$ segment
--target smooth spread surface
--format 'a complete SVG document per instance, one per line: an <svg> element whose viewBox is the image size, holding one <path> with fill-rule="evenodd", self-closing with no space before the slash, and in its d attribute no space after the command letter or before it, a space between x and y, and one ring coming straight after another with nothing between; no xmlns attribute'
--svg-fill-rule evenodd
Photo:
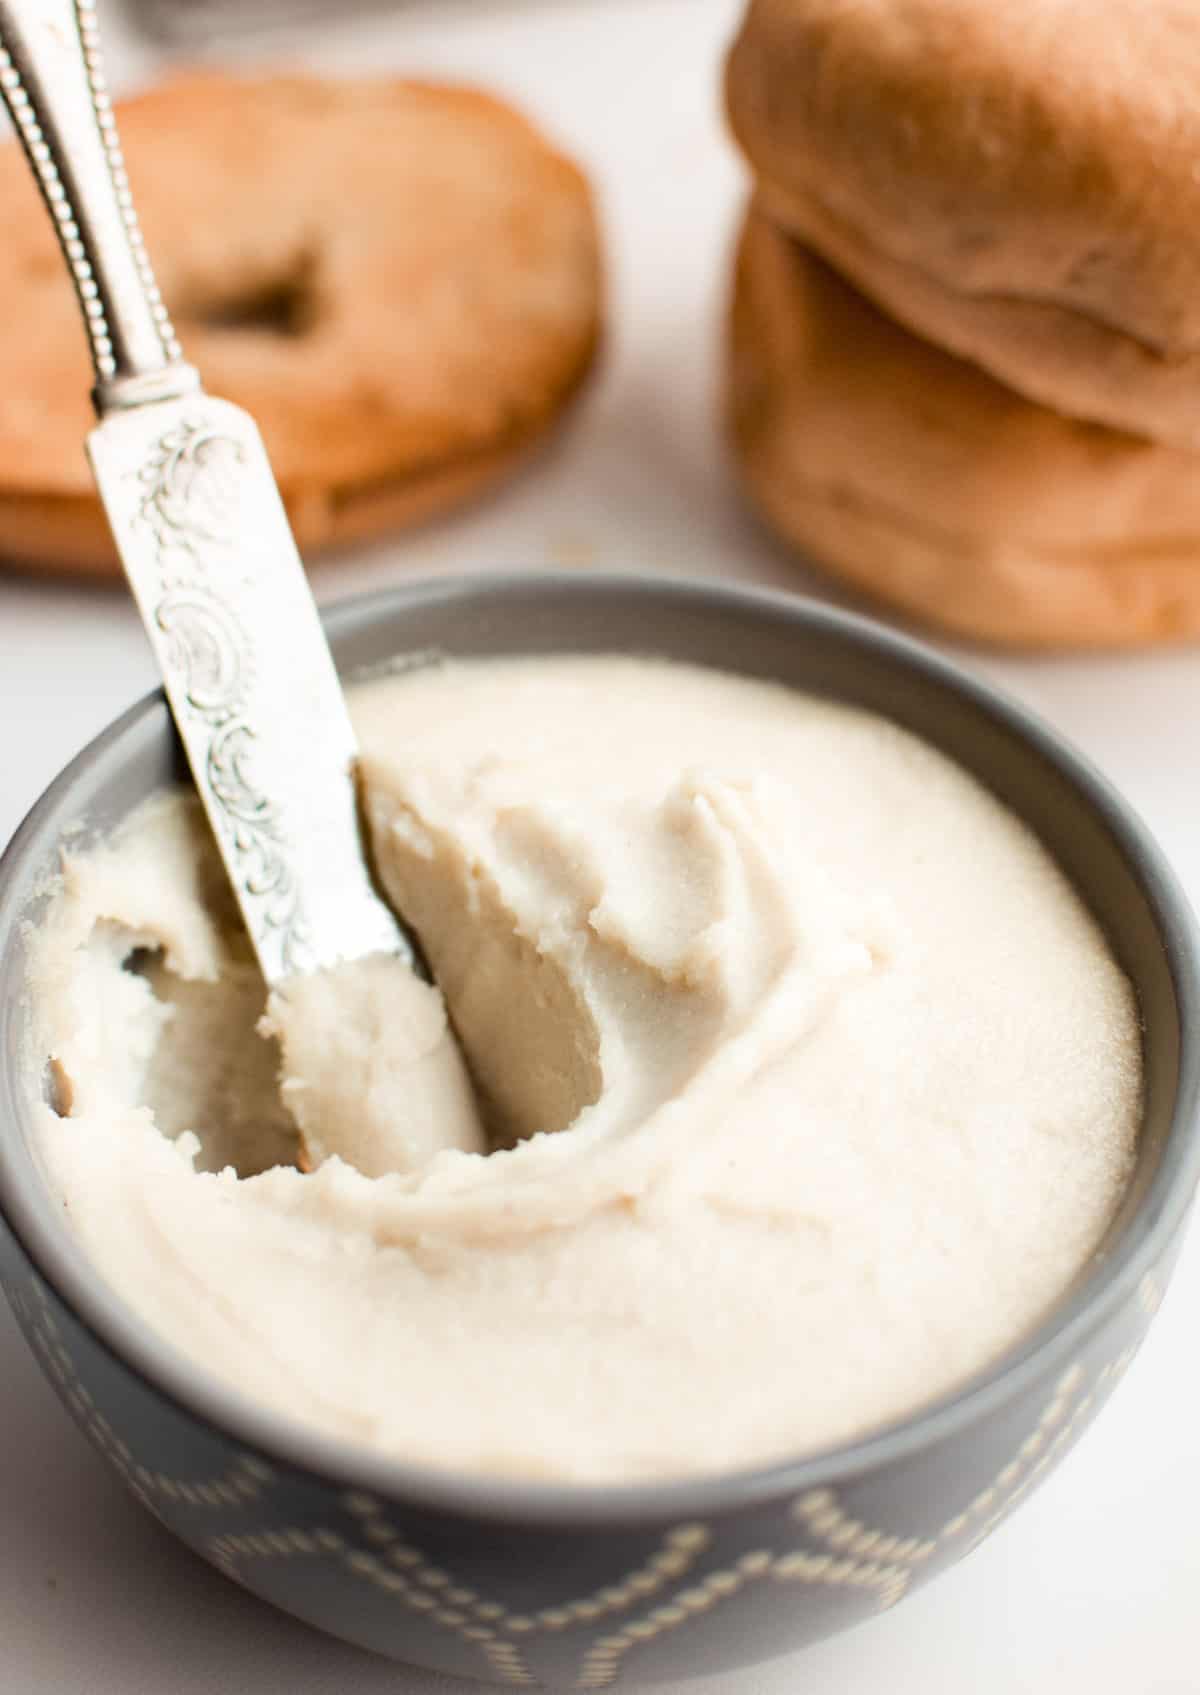
<svg viewBox="0 0 1200 1695"><path fill-rule="evenodd" d="M649 662L578 659L440 668L373 685L357 696L356 717L367 753L370 815L384 881L416 923L463 1039L491 1135L514 1146L485 1156L415 1141L414 1170L372 1180L337 1160L306 1176L284 1165L244 1177L199 1169L233 1156L244 1172L264 1165L253 1126L261 1109L271 1159L288 1126L248 1032L246 965L226 932L214 871L194 822L179 802L161 803L109 849L69 863L63 892L36 944L32 987L60 1080L61 1117L41 1109L43 1148L52 1181L100 1269L175 1344L292 1415L423 1462L476 1469L599 1480L726 1468L833 1442L907 1410L983 1365L1047 1309L1103 1234L1134 1146L1140 1079L1136 1019L1126 984L1096 930L1034 841L972 782L923 745L882 722L767 686ZM319 1111L358 1122L364 1080L405 1097L405 1071L427 1061L431 1042L398 1034L400 1060L346 1068L347 1098L328 1087Z"/></svg>

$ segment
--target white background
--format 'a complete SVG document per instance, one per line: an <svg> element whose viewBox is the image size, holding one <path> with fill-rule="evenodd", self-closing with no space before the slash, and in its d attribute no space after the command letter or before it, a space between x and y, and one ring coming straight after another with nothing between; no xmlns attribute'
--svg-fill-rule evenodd
<svg viewBox="0 0 1200 1695"><path fill-rule="evenodd" d="M742 512L722 455L717 425L719 327L743 175L721 129L717 66L739 9L732 0L439 0L282 40L287 58L310 57L326 68L393 66L485 81L523 101L591 170L600 192L611 265L611 334L602 371L557 449L498 499L404 541L318 568L314 581L323 600L428 571L515 565L659 569L819 590ZM1196 1410L1200 1243L1191 1243L1152 1336L1095 1429L1030 1503L964 1564L889 1614L787 1662L691 1685L696 1695L1024 1695L1181 1695L1200 1691L1200 1443ZM216 1690L290 1695L468 1695L470 1688L406 1671L309 1631L247 1596L174 1544L101 1468L40 1377L6 1310L0 1309L0 1690L98 1695L198 1695ZM0 839L5 839L61 763L154 680L147 648L123 593L39 583L0 575ZM1127 793L1155 828L1194 896L1200 895L1200 809L1196 797L1200 655L1190 651L1152 657L1033 661L960 656L1021 696L1088 752ZM118 81L136 81L154 58L109 18L110 56Z"/></svg>

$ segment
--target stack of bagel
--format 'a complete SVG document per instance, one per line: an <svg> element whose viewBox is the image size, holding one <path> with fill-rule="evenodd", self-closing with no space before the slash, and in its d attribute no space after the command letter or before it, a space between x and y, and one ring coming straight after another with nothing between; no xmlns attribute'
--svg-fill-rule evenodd
<svg viewBox="0 0 1200 1695"><path fill-rule="evenodd" d="M727 64L728 118L755 177L737 254L730 334L729 415L738 464L753 498L777 529L828 568L923 621L977 639L1049 646L1127 645L1200 633L1200 0L752 0Z"/></svg>

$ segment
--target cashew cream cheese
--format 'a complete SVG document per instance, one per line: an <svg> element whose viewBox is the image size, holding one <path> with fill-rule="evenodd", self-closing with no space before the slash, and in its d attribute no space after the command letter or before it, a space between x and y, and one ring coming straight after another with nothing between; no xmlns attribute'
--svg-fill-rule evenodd
<svg viewBox="0 0 1200 1695"><path fill-rule="evenodd" d="M909 1412L982 1369L1049 1311L1098 1247L1129 1178L1139 1124L1142 1061L1133 992L1080 900L1026 827L947 758L885 720L767 683L655 660L571 657L438 663L354 690L371 843L384 889L417 932L439 989L380 957L295 982L266 1000L194 800L156 796L103 844L72 854L30 949L39 1147L49 1179L96 1267L145 1321L195 1361L288 1416L412 1462L478 1472L606 1483L734 1469L837 1444Z"/></svg>

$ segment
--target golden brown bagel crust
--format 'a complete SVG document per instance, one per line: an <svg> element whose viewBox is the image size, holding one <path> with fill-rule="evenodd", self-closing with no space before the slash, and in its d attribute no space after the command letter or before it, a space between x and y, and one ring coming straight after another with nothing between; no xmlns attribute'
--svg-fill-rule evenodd
<svg viewBox="0 0 1200 1695"><path fill-rule="evenodd" d="M237 77L198 72L124 103L119 114L125 153L149 248L184 347L209 389L246 407L260 424L302 548L320 547L412 522L498 478L552 424L588 369L598 340L601 284L598 237L589 188L579 171L510 108L480 92L395 80L324 81L304 76ZM6 232L0 258L0 556L67 570L115 571L116 565L82 454L91 379L78 312L45 216L14 145L0 146L0 203Z"/></svg>
<svg viewBox="0 0 1200 1695"><path fill-rule="evenodd" d="M1192 0L1010 0L752 0L726 71L729 118L774 217L826 255L907 325L982 365L1023 392L1065 411L1185 445L1200 446L1200 107L1200 18Z"/></svg>
<svg viewBox="0 0 1200 1695"><path fill-rule="evenodd" d="M285 500L291 529L305 557L417 525L446 509L463 505L519 471L542 445L543 437L535 436L490 453L484 452L422 471L410 480L395 479L343 489L325 487L307 493L292 491ZM115 580L118 569L107 524L98 502L89 495L67 498L7 493L0 497L0 535L4 549L0 564L36 573Z"/></svg>
<svg viewBox="0 0 1200 1695"><path fill-rule="evenodd" d="M731 314L728 410L738 466L750 493L775 528L836 574L932 625L986 641L1050 647L1124 646L1200 634L1200 463L1191 453L1067 419L1017 395L977 369L901 329L754 208L741 234Z"/></svg>

